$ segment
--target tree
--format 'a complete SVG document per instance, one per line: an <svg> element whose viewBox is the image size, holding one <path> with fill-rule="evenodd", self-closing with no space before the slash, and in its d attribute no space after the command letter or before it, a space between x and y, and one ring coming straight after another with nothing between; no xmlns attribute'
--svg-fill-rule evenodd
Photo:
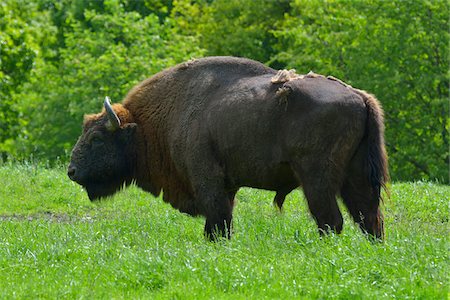
<svg viewBox="0 0 450 300"><path fill-rule="evenodd" d="M29 82L25 84L16 98L19 101L25 129L15 141L15 157L27 157L33 153L35 157L53 160L57 157L66 157L80 132L83 114L99 111L106 94L116 101L120 101L132 86L141 80L167 67L202 53L191 37L174 34L171 27L160 23L158 16L151 14L144 17L134 11L126 11L123 5L117 1L104 1L102 6L98 5L92 9L83 9L80 13L80 6L73 10L65 10L65 24L63 28L63 48L58 49L58 60L39 63L32 71Z"/></svg>
<svg viewBox="0 0 450 300"><path fill-rule="evenodd" d="M191 1L179 0L174 2L174 7L172 11L172 16L181 32L185 34L195 35L199 37L200 46L205 49L207 55L230 55L251 58L263 62L268 62L274 53L273 46L277 43L272 31L276 28L277 24L290 9L288 0L275 1L255 0L226 0L204 1Z"/></svg>
<svg viewBox="0 0 450 300"><path fill-rule="evenodd" d="M449 3L444 1L395 1L373 0L358 1L332 0L309 1L217 0L100 0L39 0L33 1L5 0L0 5L0 153L7 153L16 158L28 158L32 153L39 158L54 160L57 156L66 156L79 133L83 113L99 111L104 96L108 95L118 102L134 84L164 68L190 58L206 55L232 55L249 57L263 62L275 68L296 68L299 73L306 73L310 70L340 78L356 87L373 93L381 100L386 112L386 132L392 177L397 180L436 179L448 183L449 143L449 33L448 29Z"/></svg>
<svg viewBox="0 0 450 300"><path fill-rule="evenodd" d="M274 59L305 72L311 69L317 72L336 76L359 88L366 89L376 95L382 102L386 113L387 141L392 177L398 180L408 180L424 178L448 182L449 143L448 132L450 125L448 116L449 58L448 48L449 36L447 23L449 14L448 2L442 1L395 1L371 0L369 1L297 1L292 4L292 10L276 34L279 39L278 52Z"/></svg>
<svg viewBox="0 0 450 300"><path fill-rule="evenodd" d="M5 0L0 5L0 120L0 156L5 157L6 153L11 152L14 138L18 135L21 130L21 124L20 115L14 95L28 79L33 68L39 56L48 55L45 46L52 42L52 34L57 30L51 25L49 14L38 9L38 5L34 2L18 0Z"/></svg>

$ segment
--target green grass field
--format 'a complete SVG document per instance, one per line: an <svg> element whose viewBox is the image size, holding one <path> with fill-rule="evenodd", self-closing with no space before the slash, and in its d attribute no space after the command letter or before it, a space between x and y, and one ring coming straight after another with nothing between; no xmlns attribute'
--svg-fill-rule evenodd
<svg viewBox="0 0 450 300"><path fill-rule="evenodd" d="M67 178L63 168L49 169L24 164L0 166L0 298L7 299L65 298L110 299L136 298L157 299L447 299L449 295L449 210L450 187L431 183L394 183L391 188L391 198L385 201L386 242L382 243L371 243L351 221L344 208L345 228L341 235L319 238L301 192L295 190L286 200L284 213L280 214L272 205L273 192L244 188L238 194L234 217L234 235L231 241L207 242L202 235L204 220L183 215L161 200L132 187L105 201L90 203L85 192Z"/></svg>

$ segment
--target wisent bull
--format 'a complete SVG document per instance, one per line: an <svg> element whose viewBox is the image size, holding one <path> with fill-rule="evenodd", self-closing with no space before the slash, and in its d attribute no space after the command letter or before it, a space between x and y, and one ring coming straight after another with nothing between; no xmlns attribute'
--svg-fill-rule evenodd
<svg viewBox="0 0 450 300"><path fill-rule="evenodd" d="M281 208L286 195L299 186L303 188L310 210L321 234L331 231L339 233L342 229L343 219L335 198L340 195L353 218L363 231L379 239L383 239L383 218L380 209L380 192L388 179L387 160L384 144L383 112L377 100L366 92L356 89L334 78L314 74L298 75L291 71L277 71L252 60L228 57L211 57L186 62L152 76L132 89L121 104L111 105L107 97L102 113L85 116L82 134L73 150L67 175L85 188L91 200L108 196L133 183L156 196L163 192L163 199L179 210L194 216L201 215L206 218L205 235L214 240L219 236L230 237L234 197L239 188L244 186L276 191L274 202Z"/></svg>

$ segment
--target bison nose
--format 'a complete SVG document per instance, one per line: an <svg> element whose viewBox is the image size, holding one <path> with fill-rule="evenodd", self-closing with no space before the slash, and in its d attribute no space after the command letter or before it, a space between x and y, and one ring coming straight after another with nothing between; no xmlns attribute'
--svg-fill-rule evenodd
<svg viewBox="0 0 450 300"><path fill-rule="evenodd" d="M76 171L76 167L74 165L70 164L68 168L67 175L68 173L68 177L72 180L75 180Z"/></svg>

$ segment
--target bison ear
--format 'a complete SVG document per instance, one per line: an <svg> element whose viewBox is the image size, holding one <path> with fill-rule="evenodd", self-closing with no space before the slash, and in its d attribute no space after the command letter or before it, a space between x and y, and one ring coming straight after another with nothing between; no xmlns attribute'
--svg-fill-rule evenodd
<svg viewBox="0 0 450 300"><path fill-rule="evenodd" d="M122 141L127 143L131 141L132 140L136 130L137 126L137 124L135 123L127 123L122 127L120 131L121 131L120 137Z"/></svg>

